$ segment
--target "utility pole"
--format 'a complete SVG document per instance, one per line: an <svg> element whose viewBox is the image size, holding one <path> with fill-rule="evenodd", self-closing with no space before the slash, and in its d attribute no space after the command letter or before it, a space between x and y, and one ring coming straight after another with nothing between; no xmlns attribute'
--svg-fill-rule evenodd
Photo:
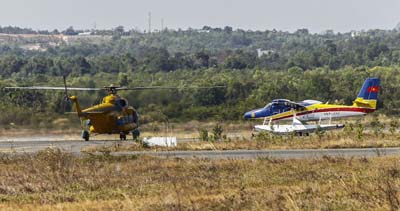
<svg viewBox="0 0 400 211"><path fill-rule="evenodd" d="M151 33L151 12L149 12L148 15L148 33Z"/></svg>
<svg viewBox="0 0 400 211"><path fill-rule="evenodd" d="M97 24L95 21L93 25L92 33L95 35L97 34Z"/></svg>
<svg viewBox="0 0 400 211"><path fill-rule="evenodd" d="M161 22L161 33L164 29L164 19L162 17Z"/></svg>

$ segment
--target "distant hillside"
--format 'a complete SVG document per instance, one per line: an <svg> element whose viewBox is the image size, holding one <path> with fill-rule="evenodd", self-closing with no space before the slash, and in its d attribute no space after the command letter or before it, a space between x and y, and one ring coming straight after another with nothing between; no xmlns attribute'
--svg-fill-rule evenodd
<svg viewBox="0 0 400 211"><path fill-rule="evenodd" d="M336 69L347 66L388 66L400 63L400 32L393 30L372 30L363 32L336 33L329 31L323 34L310 34L307 29L300 29L292 33L272 30L262 31L254 31L234 30L230 27L218 28L205 27L201 29L177 30L166 30L149 34L136 31L125 31L125 29L97 31L75 35L64 35L74 33L24 34L0 34L0 56L17 56L21 58L44 56L48 58L63 57L83 57L96 60L95 58L118 57L128 54L137 61L140 69L147 69L154 72L161 71L173 71L179 69L192 69L212 67L220 67L234 69L241 69L258 67L267 69L282 70L294 67L304 70L325 67Z"/></svg>

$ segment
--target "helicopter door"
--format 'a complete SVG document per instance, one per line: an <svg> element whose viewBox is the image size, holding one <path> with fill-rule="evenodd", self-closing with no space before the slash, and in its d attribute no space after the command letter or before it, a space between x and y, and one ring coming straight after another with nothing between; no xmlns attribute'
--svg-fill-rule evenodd
<svg viewBox="0 0 400 211"><path fill-rule="evenodd" d="M129 109L129 111L126 117L128 123L136 123L134 124L139 125L139 116L137 112L133 109Z"/></svg>
<svg viewBox="0 0 400 211"><path fill-rule="evenodd" d="M137 112L135 111L134 110L133 117L133 123L137 124L139 127L139 116Z"/></svg>

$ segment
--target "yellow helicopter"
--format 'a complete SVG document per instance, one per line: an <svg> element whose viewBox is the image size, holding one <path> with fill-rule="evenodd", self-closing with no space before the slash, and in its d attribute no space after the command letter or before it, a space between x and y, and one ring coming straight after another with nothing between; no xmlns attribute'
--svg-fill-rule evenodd
<svg viewBox="0 0 400 211"><path fill-rule="evenodd" d="M222 88L226 86L195 87L171 87L161 86L139 87L134 87L130 88L111 85L103 88L85 88L67 87L66 83L66 79L64 76L64 87L33 86L29 87L4 87L6 89L48 90L65 90L65 99L68 101L72 101L75 106L76 112L81 121L82 133L82 137L85 141L89 141L90 135L91 133L99 134L120 134L120 140L126 140L126 136L131 132L134 140L135 140L139 137L140 133L138 129L139 125L139 115L135 109L129 105L127 100L117 94L117 91L124 90L134 90L157 89L179 89L183 88L198 89ZM101 103L85 109L81 109L77 96L68 96L68 90L83 91L95 91L106 90L108 91L108 95L104 97Z"/></svg>

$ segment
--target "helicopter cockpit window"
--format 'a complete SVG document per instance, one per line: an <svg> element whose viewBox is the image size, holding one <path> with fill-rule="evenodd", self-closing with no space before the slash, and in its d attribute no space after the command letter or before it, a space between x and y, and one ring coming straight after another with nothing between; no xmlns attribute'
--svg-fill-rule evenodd
<svg viewBox="0 0 400 211"><path fill-rule="evenodd" d="M121 99L117 101L117 102L120 107L126 107L128 104L126 100L125 99Z"/></svg>

